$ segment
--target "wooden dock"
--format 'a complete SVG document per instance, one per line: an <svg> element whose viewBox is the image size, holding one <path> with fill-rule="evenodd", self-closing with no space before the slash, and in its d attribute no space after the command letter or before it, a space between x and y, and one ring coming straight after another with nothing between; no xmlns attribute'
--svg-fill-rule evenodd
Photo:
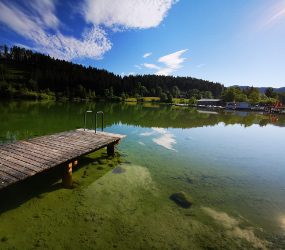
<svg viewBox="0 0 285 250"><path fill-rule="evenodd" d="M103 132L97 132L81 129L69 131L45 136L0 145L0 189L22 180L53 167L62 164L63 168L62 180L65 187L69 187L72 186L72 167L76 165L78 157L85 155L105 147L107 147L108 154L113 154L116 146L122 138L127 136Z"/></svg>

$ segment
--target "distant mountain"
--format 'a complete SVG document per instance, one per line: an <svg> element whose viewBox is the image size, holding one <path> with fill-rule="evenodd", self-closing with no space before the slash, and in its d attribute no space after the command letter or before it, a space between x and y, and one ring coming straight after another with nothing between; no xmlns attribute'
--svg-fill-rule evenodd
<svg viewBox="0 0 285 250"><path fill-rule="evenodd" d="M280 92L284 92L285 91L285 87L280 87L282 88L274 88L273 87L274 91ZM258 87L260 92L260 94L266 93L265 92L265 90L269 87ZM232 87L239 87L243 90L252 87L250 86L241 86L235 85Z"/></svg>
<svg viewBox="0 0 285 250"><path fill-rule="evenodd" d="M275 91L280 92L284 92L285 91L285 87L280 87L282 88L273 88ZM268 88L266 87L260 87L259 89L261 94L265 93L265 90Z"/></svg>

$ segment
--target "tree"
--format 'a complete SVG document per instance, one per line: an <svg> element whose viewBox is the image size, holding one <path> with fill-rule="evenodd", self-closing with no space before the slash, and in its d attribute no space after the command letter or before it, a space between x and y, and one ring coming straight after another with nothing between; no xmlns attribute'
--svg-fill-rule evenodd
<svg viewBox="0 0 285 250"><path fill-rule="evenodd" d="M107 97L107 100L110 96L110 93L109 89L105 89L104 94L106 99Z"/></svg>
<svg viewBox="0 0 285 250"><path fill-rule="evenodd" d="M166 102L167 100L167 95L164 93L163 92L160 96L160 102Z"/></svg>
<svg viewBox="0 0 285 250"><path fill-rule="evenodd" d="M180 95L180 91L178 87L176 86L175 85L172 89L172 93L175 98L177 98L178 95Z"/></svg>
<svg viewBox="0 0 285 250"><path fill-rule="evenodd" d="M4 57L7 58L8 56L8 48L5 44L4 46Z"/></svg>
<svg viewBox="0 0 285 250"><path fill-rule="evenodd" d="M87 94L87 92L85 88L81 85L77 85L77 87L75 93L76 97L83 98L83 99L86 98ZM47 93L46 93L46 94L50 95Z"/></svg>
<svg viewBox="0 0 285 250"><path fill-rule="evenodd" d="M93 90L91 94L92 98L94 98L95 100L96 96L96 92L94 91Z"/></svg>
<svg viewBox="0 0 285 250"><path fill-rule="evenodd" d="M140 97L140 96L137 92L135 95L135 99L138 101Z"/></svg>
<svg viewBox="0 0 285 250"><path fill-rule="evenodd" d="M167 102L169 103L173 103L173 97L171 93L169 92L167 92Z"/></svg>
<svg viewBox="0 0 285 250"><path fill-rule="evenodd" d="M279 94L279 98L280 102L284 104L285 102L285 92L284 91L280 93Z"/></svg>
<svg viewBox="0 0 285 250"><path fill-rule="evenodd" d="M222 92L220 96L221 99L226 102L231 102L235 101L237 96L235 87L231 87L227 89Z"/></svg>
<svg viewBox="0 0 285 250"><path fill-rule="evenodd" d="M110 90L110 96L108 97L113 98L114 94L113 95L114 91L113 87L111 87Z"/></svg>
<svg viewBox="0 0 285 250"><path fill-rule="evenodd" d="M265 94L261 94L260 97L261 100L263 101L268 99L268 98Z"/></svg>
<svg viewBox="0 0 285 250"><path fill-rule="evenodd" d="M38 86L37 82L31 79L28 81L28 82L27 86L29 90L34 91L38 91Z"/></svg>
<svg viewBox="0 0 285 250"><path fill-rule="evenodd" d="M122 101L125 101L126 99L126 95L123 91L121 95Z"/></svg>
<svg viewBox="0 0 285 250"><path fill-rule="evenodd" d="M274 98L276 95L276 93L272 87L270 87L265 90L265 95L269 98Z"/></svg>
<svg viewBox="0 0 285 250"><path fill-rule="evenodd" d="M193 95L189 100L189 104L194 105L198 104L197 103L197 100Z"/></svg>
<svg viewBox="0 0 285 250"><path fill-rule="evenodd" d="M198 89L189 89L186 94L187 99L188 98L191 98L192 96L196 98L197 99L201 99L202 97L202 95Z"/></svg>
<svg viewBox="0 0 285 250"><path fill-rule="evenodd" d="M159 98L162 94L162 89L159 85L156 90L157 95Z"/></svg>
<svg viewBox="0 0 285 250"><path fill-rule="evenodd" d="M228 102L232 102L236 101L241 102L247 101L247 96L245 95L240 87L233 87L233 86L229 88L224 90L219 97L224 100L222 101Z"/></svg>
<svg viewBox="0 0 285 250"><path fill-rule="evenodd" d="M203 99L204 98L209 99L213 99L213 95L211 91L206 91L202 92Z"/></svg>
<svg viewBox="0 0 285 250"><path fill-rule="evenodd" d="M147 88L144 86L140 86L138 90L138 93L142 96L148 92Z"/></svg>
<svg viewBox="0 0 285 250"><path fill-rule="evenodd" d="M260 98L260 94L256 93L257 92L252 92L249 96L250 101L254 103L255 104L259 103L261 99Z"/></svg>

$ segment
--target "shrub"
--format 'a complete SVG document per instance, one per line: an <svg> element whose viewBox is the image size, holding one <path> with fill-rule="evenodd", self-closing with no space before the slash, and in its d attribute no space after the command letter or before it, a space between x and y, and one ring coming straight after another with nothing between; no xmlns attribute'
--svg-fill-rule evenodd
<svg viewBox="0 0 285 250"><path fill-rule="evenodd" d="M41 100L49 100L49 95L45 94L46 93L42 93L38 95L38 98Z"/></svg>
<svg viewBox="0 0 285 250"><path fill-rule="evenodd" d="M19 97L22 99L31 99L35 100L39 97L38 96L35 92L24 92L26 93L21 93Z"/></svg>

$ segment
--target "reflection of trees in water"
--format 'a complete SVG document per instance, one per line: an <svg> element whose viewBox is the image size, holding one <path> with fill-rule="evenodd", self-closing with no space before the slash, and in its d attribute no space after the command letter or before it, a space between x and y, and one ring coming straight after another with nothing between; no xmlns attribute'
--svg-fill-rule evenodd
<svg viewBox="0 0 285 250"><path fill-rule="evenodd" d="M120 122L123 124L140 126L144 127L179 128L191 128L216 125L220 123L227 125L239 124L246 127L258 124L261 126L265 126L270 123L269 119L267 115L261 115L248 112L243 115L236 113L229 113L222 111L218 112L203 110L197 113L197 108L179 107L171 105L163 105L147 103L137 104L132 103L84 102L54 102L18 101L11 101L7 102L0 102L0 114L1 116L0 133L1 138L6 138L7 130L13 134L17 134L17 139L26 139L27 134L32 134L36 136L70 130L83 127L84 112L90 110L94 112L100 111L104 111L104 126L107 127ZM273 125L280 126L285 126L285 116L279 115L277 120ZM91 128L91 114L88 118L87 128ZM98 122L98 128L100 128L102 122Z"/></svg>

